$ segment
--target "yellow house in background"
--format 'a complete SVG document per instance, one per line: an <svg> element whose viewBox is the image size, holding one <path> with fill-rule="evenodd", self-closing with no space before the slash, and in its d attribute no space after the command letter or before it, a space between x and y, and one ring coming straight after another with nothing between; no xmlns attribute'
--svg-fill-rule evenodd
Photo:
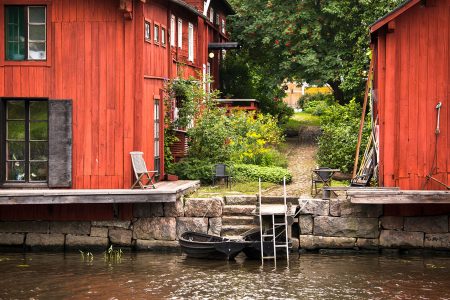
<svg viewBox="0 0 450 300"><path fill-rule="evenodd" d="M300 97L306 94L315 94L319 93L326 94L331 94L332 92L331 88L328 86L316 87L318 86L310 86L306 83L288 82L285 84L286 94L283 100L284 103L293 108L298 108L298 101Z"/></svg>

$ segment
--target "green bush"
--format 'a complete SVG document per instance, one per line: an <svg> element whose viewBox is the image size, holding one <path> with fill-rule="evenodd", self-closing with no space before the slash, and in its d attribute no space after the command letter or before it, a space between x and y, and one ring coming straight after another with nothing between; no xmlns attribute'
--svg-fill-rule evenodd
<svg viewBox="0 0 450 300"><path fill-rule="evenodd" d="M306 103L304 107L304 111L315 116L321 116L329 106L326 101L321 100L319 101L311 101Z"/></svg>
<svg viewBox="0 0 450 300"><path fill-rule="evenodd" d="M290 183L292 180L292 176L290 172L286 169L279 167L266 167L254 165L246 164L235 164L233 167L233 176L234 180L242 182L257 181L260 177L263 182L270 182L279 184L283 182L283 177L286 177L286 183Z"/></svg>
<svg viewBox="0 0 450 300"><path fill-rule="evenodd" d="M276 149L270 148L272 149L267 149L267 151L256 155L254 160L256 165L270 167L268 166L273 166L278 167L287 168L288 164L287 158Z"/></svg>
<svg viewBox="0 0 450 300"><path fill-rule="evenodd" d="M201 180L202 183L211 183L213 174L214 163L207 160L203 160L192 158L186 158L175 164L174 165L174 171L177 176L181 179L192 180Z"/></svg>
<svg viewBox="0 0 450 300"><path fill-rule="evenodd" d="M361 115L361 107L353 100L345 105L334 105L329 107L321 117L322 134L319 139L318 160L318 165L335 168L339 168L343 172L348 173L353 169L354 159ZM370 124L366 124L363 136L362 145L365 145L370 132Z"/></svg>
<svg viewBox="0 0 450 300"><path fill-rule="evenodd" d="M306 109L309 102L311 102L324 101L326 104L331 105L335 103L335 100L332 94L329 94L318 93L314 94L306 94L299 98L298 103L298 107L305 109Z"/></svg>

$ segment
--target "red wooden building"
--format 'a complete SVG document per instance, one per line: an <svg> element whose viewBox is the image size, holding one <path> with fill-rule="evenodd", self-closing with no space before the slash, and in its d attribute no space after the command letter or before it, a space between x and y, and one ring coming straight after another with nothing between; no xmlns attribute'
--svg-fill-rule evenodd
<svg viewBox="0 0 450 300"><path fill-rule="evenodd" d="M449 58L450 34L450 0L412 0L405 2L398 8L375 23L370 28L374 53L374 66L373 95L376 125L379 144L379 177L380 185L388 187L399 187L403 190L443 190L450 184L450 115L449 104L450 62Z"/></svg>
<svg viewBox="0 0 450 300"><path fill-rule="evenodd" d="M133 181L129 151L143 151L149 169L157 169L164 175L163 138L163 90L165 80L179 76L201 76L207 73L217 76L221 51L217 51L212 59L207 44L227 41L226 16L234 12L225 0L211 0L205 1L183 0L0 0L0 7L0 134L0 184L2 188L17 187L61 187L78 189L129 188Z"/></svg>

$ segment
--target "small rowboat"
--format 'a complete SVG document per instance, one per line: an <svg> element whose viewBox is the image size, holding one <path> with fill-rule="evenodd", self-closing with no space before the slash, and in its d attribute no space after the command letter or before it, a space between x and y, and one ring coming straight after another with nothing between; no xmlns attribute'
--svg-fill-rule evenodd
<svg viewBox="0 0 450 300"><path fill-rule="evenodd" d="M206 234L188 231L183 233L180 238L179 242L181 249L187 256L196 258L217 259L225 259L232 260L247 246L248 242L238 240L234 240Z"/></svg>

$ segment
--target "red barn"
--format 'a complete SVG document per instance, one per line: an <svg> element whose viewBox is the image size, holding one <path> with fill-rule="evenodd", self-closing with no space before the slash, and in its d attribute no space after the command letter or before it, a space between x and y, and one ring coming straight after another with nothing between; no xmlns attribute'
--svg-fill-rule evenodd
<svg viewBox="0 0 450 300"><path fill-rule="evenodd" d="M210 59L207 43L227 41L226 16L233 12L227 1L131 0L65 1L61 0L1 0L0 5L0 118L1 122L0 143L0 183L2 187L66 187L78 189L129 188L133 182L129 151L143 151L149 168L159 170L163 176L163 95L164 81L182 74L186 76L210 73L218 77L219 53Z"/></svg>
<svg viewBox="0 0 450 300"><path fill-rule="evenodd" d="M400 188L349 192L353 203L382 204L402 204L400 205L385 205L384 210L385 215L424 215L447 213L450 209L446 203L450 203L450 194L447 190L450 184L450 113L449 104L450 62L449 58L450 36L450 0L410 0L402 3L399 7L370 26L373 55L372 101L375 139L378 147L378 177L380 186Z"/></svg>
<svg viewBox="0 0 450 300"><path fill-rule="evenodd" d="M373 81L375 116L379 130L379 178L381 186L392 187L396 186L406 190L441 190L450 185L450 162L449 158L450 144L449 79L450 62L449 57L449 21L450 1L446 0L413 0L405 2L395 10L375 23L370 27L374 52L374 81Z"/></svg>

